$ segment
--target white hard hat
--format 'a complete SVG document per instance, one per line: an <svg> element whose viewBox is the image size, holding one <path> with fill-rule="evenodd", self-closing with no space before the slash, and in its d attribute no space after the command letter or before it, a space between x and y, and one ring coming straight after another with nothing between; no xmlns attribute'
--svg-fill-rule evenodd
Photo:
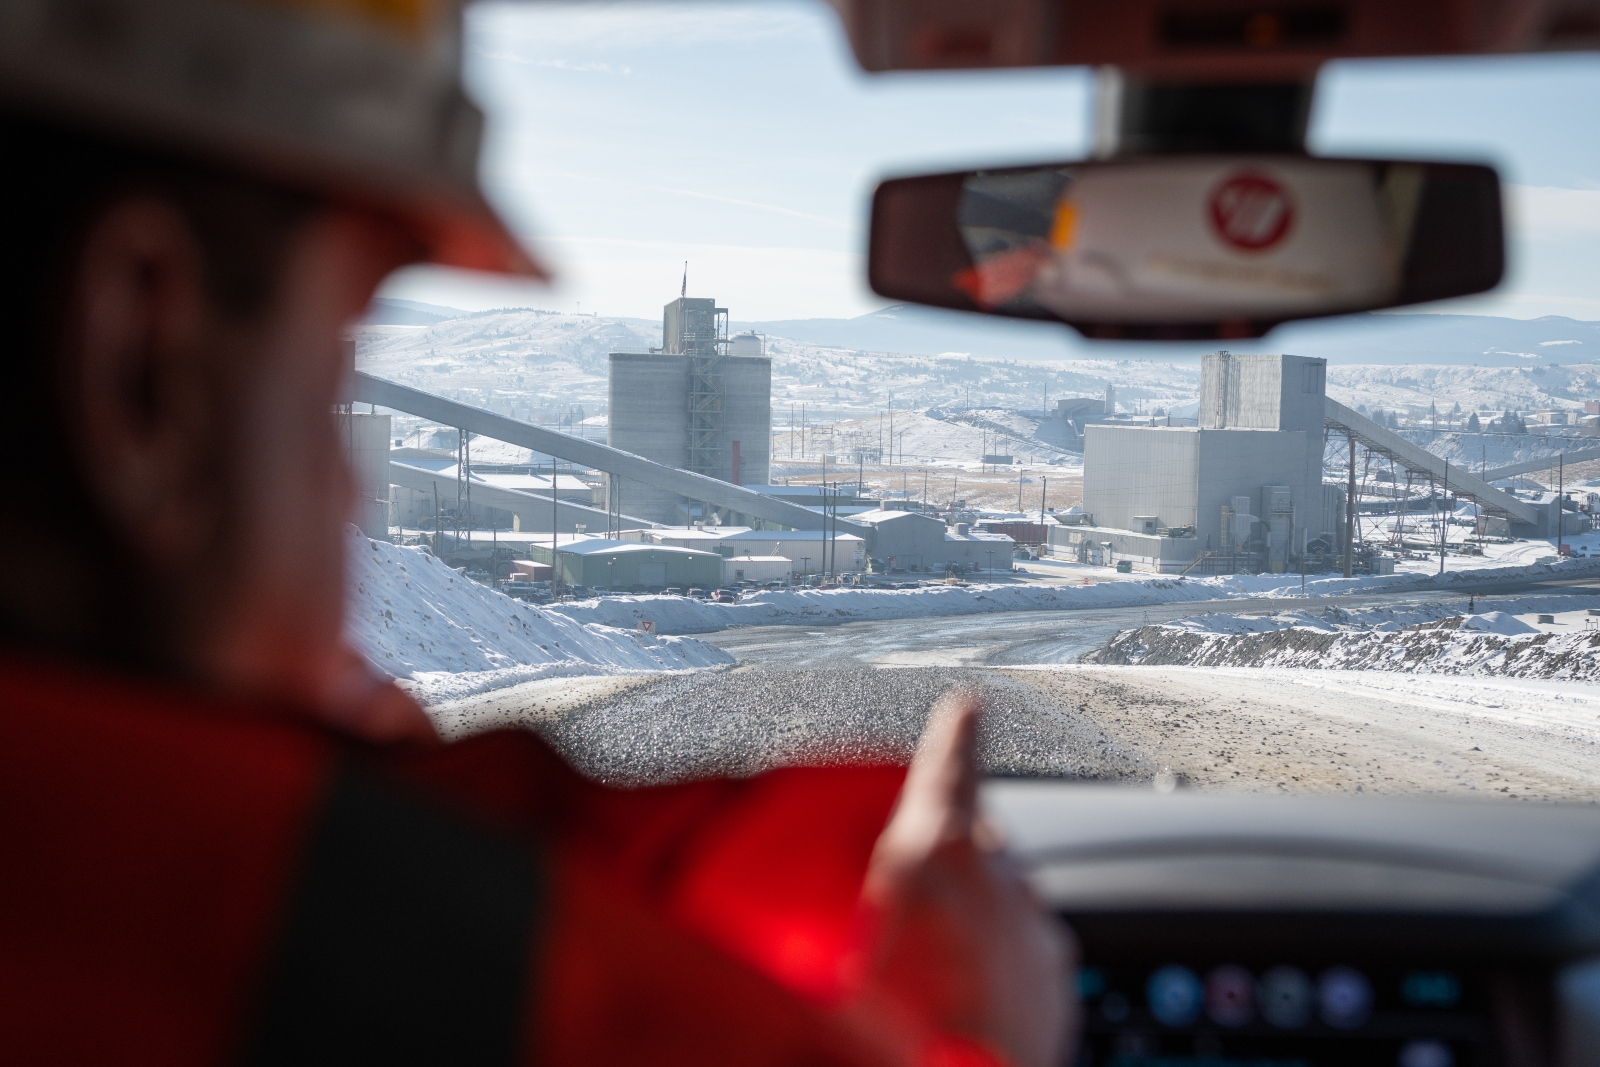
<svg viewBox="0 0 1600 1067"><path fill-rule="evenodd" d="M544 275L483 198L476 174L483 116L462 92L460 77L460 13L456 0L3 0L0 4L0 106L47 117L128 141L225 161L272 180L376 207L401 218L439 264L540 276Z"/></svg>

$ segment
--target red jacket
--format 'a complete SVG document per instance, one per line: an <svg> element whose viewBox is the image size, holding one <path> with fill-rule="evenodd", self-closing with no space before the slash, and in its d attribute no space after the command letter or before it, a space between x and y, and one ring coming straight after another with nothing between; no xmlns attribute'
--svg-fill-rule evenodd
<svg viewBox="0 0 1600 1067"><path fill-rule="evenodd" d="M0 1059L15 1064L426 1063L764 1064L873 1062L873 1055L825 1011L846 990L863 869L902 780L899 769L777 771L748 780L618 791L579 778L531 733L502 731L447 745L372 746L349 740L288 709L250 706L112 676L11 661L0 685Z"/></svg>

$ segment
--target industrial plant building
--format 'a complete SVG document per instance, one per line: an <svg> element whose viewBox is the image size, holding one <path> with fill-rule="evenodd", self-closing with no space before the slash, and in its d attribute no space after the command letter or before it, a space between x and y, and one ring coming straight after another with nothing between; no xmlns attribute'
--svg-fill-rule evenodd
<svg viewBox="0 0 1600 1067"><path fill-rule="evenodd" d="M1343 493L1322 481L1326 361L1287 355L1235 355L1224 352L1203 356L1199 420L1194 427L1140 427L1097 424L1085 425L1084 496L1080 523L1053 528L1050 542L1055 554L1099 564L1128 560L1141 569L1184 571L1201 555L1228 559L1227 569L1283 570L1303 556L1308 543L1319 538L1332 542L1342 521Z"/></svg>
<svg viewBox="0 0 1600 1067"><path fill-rule="evenodd" d="M868 547L865 538L853 533L828 534L820 530L759 530L746 527L680 527L625 530L619 536L628 541L712 552L729 559L740 557L781 557L792 561L792 573L800 575L820 573L824 568L824 553L830 553L829 569L838 572L865 571L868 564Z"/></svg>
<svg viewBox="0 0 1600 1067"><path fill-rule="evenodd" d="M610 589L640 592L658 591L668 587L719 587L723 578L723 558L718 553L691 550L595 537L562 535L557 540L554 556L558 580L566 586L580 585L592 589ZM547 542L528 545L528 556L535 563L550 564L552 556L551 545Z"/></svg>
<svg viewBox="0 0 1600 1067"><path fill-rule="evenodd" d="M609 363L609 445L644 458L739 485L764 485L770 481L771 365L756 335L728 336L728 311L711 299L680 297L664 307L661 351L611 353ZM609 508L660 523L683 524L706 518L698 503L659 486L608 476L606 489Z"/></svg>

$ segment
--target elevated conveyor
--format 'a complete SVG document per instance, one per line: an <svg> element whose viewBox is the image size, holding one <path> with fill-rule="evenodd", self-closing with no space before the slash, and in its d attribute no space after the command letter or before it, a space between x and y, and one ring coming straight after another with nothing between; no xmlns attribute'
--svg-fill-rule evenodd
<svg viewBox="0 0 1600 1067"><path fill-rule="evenodd" d="M1429 477L1437 484L1445 485L1459 497L1472 500L1485 510L1505 514L1514 522L1532 525L1539 524L1539 514L1529 504L1493 487L1464 468L1453 465L1331 398L1325 399L1325 424L1340 432L1349 434L1372 452L1388 457L1406 470Z"/></svg>
<svg viewBox="0 0 1600 1067"><path fill-rule="evenodd" d="M655 485L691 500L696 500L794 529L823 530L825 516L810 509L773 498L721 480L662 464L603 444L546 429L359 372L355 376L353 399L425 418L443 425L524 447L629 480ZM864 530L840 518L836 525L840 531L866 536ZM605 512L593 509L603 520Z"/></svg>
<svg viewBox="0 0 1600 1067"><path fill-rule="evenodd" d="M1566 452L1561 456L1555 455L1517 463L1485 471L1482 476L1487 481L1499 480L1537 471L1554 470L1560 461L1570 464L1600 459L1600 446Z"/></svg>

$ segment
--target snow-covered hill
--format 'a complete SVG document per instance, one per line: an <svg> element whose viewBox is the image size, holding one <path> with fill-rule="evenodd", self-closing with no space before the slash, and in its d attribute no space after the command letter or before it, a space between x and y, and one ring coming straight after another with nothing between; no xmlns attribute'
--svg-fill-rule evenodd
<svg viewBox="0 0 1600 1067"><path fill-rule="evenodd" d="M586 622L531 606L463 577L424 550L399 547L352 533L349 540L348 635L355 646L379 669L396 678L426 704L455 699L508 685L550 677L639 673L723 666L734 662L731 654L691 638L659 637L638 631Z"/></svg>

